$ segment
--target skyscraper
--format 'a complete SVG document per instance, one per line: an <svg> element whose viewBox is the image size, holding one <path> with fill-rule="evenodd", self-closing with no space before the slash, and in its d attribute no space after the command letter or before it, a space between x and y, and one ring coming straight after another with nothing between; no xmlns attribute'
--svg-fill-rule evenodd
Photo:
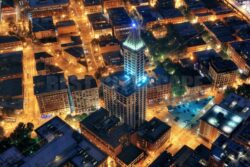
<svg viewBox="0 0 250 167"><path fill-rule="evenodd" d="M124 64L124 71L117 72L109 76L103 80L102 85L103 83L104 100L106 109L110 112L111 115L114 115L121 119L121 121L129 125L134 128L138 128L145 119L146 104L147 82L147 78L144 73L145 59L144 52L145 48L145 44L141 38L140 33L139 27L135 24L133 24L133 28L127 38L123 44Z"/></svg>

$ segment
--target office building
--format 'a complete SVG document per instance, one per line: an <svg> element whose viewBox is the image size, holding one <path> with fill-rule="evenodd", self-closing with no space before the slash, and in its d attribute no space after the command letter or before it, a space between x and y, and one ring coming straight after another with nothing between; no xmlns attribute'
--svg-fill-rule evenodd
<svg viewBox="0 0 250 167"><path fill-rule="evenodd" d="M72 96L74 109L74 114L89 113L97 110L99 106L99 90L97 86L96 80L91 76L85 76L85 78L80 80L78 79L74 76L70 76L69 79L69 88L71 93L70 96Z"/></svg>
<svg viewBox="0 0 250 167"><path fill-rule="evenodd" d="M146 87L148 79L144 71L145 61L145 57L144 53L145 45L143 41L140 36L140 31L137 25L133 24L133 28L130 33L128 37L123 44L124 66L124 71L117 72L103 79L102 86L103 84L104 100L105 106L108 111L113 115L121 119L121 121L126 123L134 128L138 128L142 123L145 119L146 104L147 92L147 87Z"/></svg>
<svg viewBox="0 0 250 167"><path fill-rule="evenodd" d="M37 76L33 78L34 82L34 92L38 101L38 103L40 110L41 114L46 113L61 112L65 113L70 112L70 104L68 95L68 91L65 79L64 78L63 74L52 74L48 75L42 76Z"/></svg>
<svg viewBox="0 0 250 167"><path fill-rule="evenodd" d="M137 133L138 142L137 144L142 148L146 150L154 150L158 149L168 141L170 141L171 129L171 127L157 118L155 117L150 120L151 121L146 121L141 125L136 133Z"/></svg>
<svg viewBox="0 0 250 167"><path fill-rule="evenodd" d="M209 69L209 74L211 77L213 81L214 88L224 88L233 84L236 78L236 73L238 69L234 62L233 62L230 60L223 60L215 59L210 62Z"/></svg>
<svg viewBox="0 0 250 167"><path fill-rule="evenodd" d="M12 166L29 167L37 166L42 167L46 166L61 167L61 166L70 167L94 166L99 167L106 167L107 163L108 155L99 149L84 136L80 134L73 129L66 123L58 117L55 117L49 121L36 129L35 131L37 135L40 142L40 146L39 150L35 152L31 155L26 155L24 154L14 147L12 147L0 154L0 163L1 167L8 167Z"/></svg>

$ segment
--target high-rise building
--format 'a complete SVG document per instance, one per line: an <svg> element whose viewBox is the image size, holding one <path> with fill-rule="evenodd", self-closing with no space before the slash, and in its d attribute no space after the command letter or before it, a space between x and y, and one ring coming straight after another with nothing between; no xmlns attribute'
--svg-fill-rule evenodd
<svg viewBox="0 0 250 167"><path fill-rule="evenodd" d="M145 44L141 38L139 29L137 25L133 24L132 26L133 28L127 38L123 44L123 48L124 60L125 64L124 72L118 72L111 75L103 80L103 87L105 107L111 114L116 116L129 125L134 128L138 128L145 119L147 88L147 77L144 72L144 68L145 64L144 55Z"/></svg>

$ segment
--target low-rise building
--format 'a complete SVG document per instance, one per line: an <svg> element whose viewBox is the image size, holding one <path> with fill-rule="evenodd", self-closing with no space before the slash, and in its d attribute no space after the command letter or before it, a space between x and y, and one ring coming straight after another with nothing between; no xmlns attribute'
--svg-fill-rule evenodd
<svg viewBox="0 0 250 167"><path fill-rule="evenodd" d="M234 62L230 60L214 59L216 60L212 60L209 65L209 74L211 77L213 81L214 88L224 88L233 84L236 78L236 73L238 69Z"/></svg>
<svg viewBox="0 0 250 167"><path fill-rule="evenodd" d="M91 76L85 76L85 78L80 80L79 80L74 76L70 76L69 79L69 86L72 98L74 105L74 114L89 113L97 110L99 106L99 90L97 86L96 80Z"/></svg>
<svg viewBox="0 0 250 167"><path fill-rule="evenodd" d="M56 36L55 25L54 27L53 19L50 15L49 17L34 18L33 17L31 22L32 30L33 34L36 39L53 38L57 37Z"/></svg>
<svg viewBox="0 0 250 167"><path fill-rule="evenodd" d="M27 167L32 167L35 163L37 167L38 166L45 166L49 165L55 167L63 166L72 167L93 166L102 167L106 167L107 163L108 155L99 149L89 140L84 136L75 131L71 126L66 123L58 117L54 117L49 121L36 129L35 131L38 137L39 142L40 146L39 150L35 152L31 155L24 155L14 147L12 147L0 155L0 163L2 167L16 166Z"/></svg>
<svg viewBox="0 0 250 167"><path fill-rule="evenodd" d="M111 24L113 29L113 33L115 37L119 40L125 40L129 33L132 28L132 22L126 11L123 7L119 7L121 8L112 8L107 10Z"/></svg>
<svg viewBox="0 0 250 167"><path fill-rule="evenodd" d="M98 13L103 11L102 6L102 1L100 0L83 0L84 11L86 15L87 14Z"/></svg>
<svg viewBox="0 0 250 167"><path fill-rule="evenodd" d="M109 116L109 112L105 109L101 108L100 109L93 113L92 113L80 123L81 130L82 134L83 134L93 141L97 146L114 158L115 157L122 151L123 145L125 143L130 141L131 135L134 131L133 129L126 124L121 124L120 119L114 116Z"/></svg>
<svg viewBox="0 0 250 167"><path fill-rule="evenodd" d="M103 0L103 7L104 11L106 11L111 8L113 8L122 7L123 5L123 1L121 0Z"/></svg>
<svg viewBox="0 0 250 167"><path fill-rule="evenodd" d="M228 53L234 62L243 73L248 74L250 73L250 40L244 40L246 41L233 42L229 44L229 46Z"/></svg>
<svg viewBox="0 0 250 167"><path fill-rule="evenodd" d="M100 53L101 54L113 52L116 52L117 50L119 53L121 48L120 45L119 41L113 36L109 35L107 36L101 36L98 41L98 45Z"/></svg>
<svg viewBox="0 0 250 167"><path fill-rule="evenodd" d="M0 49L1 51L5 50L14 49L19 49L17 48L22 47L22 41L16 37L14 36L0 36Z"/></svg>
<svg viewBox="0 0 250 167"><path fill-rule="evenodd" d="M220 135L212 145L211 149L211 153L208 165L212 167L221 167L228 166L241 167L245 167L250 166L250 150L245 147L239 144L235 141L223 135Z"/></svg>
<svg viewBox="0 0 250 167"><path fill-rule="evenodd" d="M209 149L205 146L201 144L194 149L194 150L186 145L183 146L173 157L173 161L171 165L171 166L190 167L203 167L208 166L208 164L210 156L210 149Z"/></svg>
<svg viewBox="0 0 250 167"><path fill-rule="evenodd" d="M92 31L94 33L94 37L97 38L99 38L101 36L112 35L113 31L112 33L112 28L110 23L109 23L107 18L105 17L103 13L93 13L95 14L90 14L88 15L88 19L91 25Z"/></svg>
<svg viewBox="0 0 250 167"><path fill-rule="evenodd" d="M46 1L40 0L32 0L27 2L29 2L30 13L31 11L32 15L32 16L37 17L43 17L47 16L58 15L65 14L65 11L67 11L69 6L69 0L44 0Z"/></svg>
<svg viewBox="0 0 250 167"><path fill-rule="evenodd" d="M171 87L170 76L165 70L163 67L158 66L158 67L153 70L149 75L150 78L147 91L147 101L148 105L161 102L162 101L170 97L171 91Z"/></svg>
<svg viewBox="0 0 250 167"><path fill-rule="evenodd" d="M159 167L163 165L163 164L166 165L162 167L169 167L173 162L173 158L171 154L165 151L161 153L149 166L150 167Z"/></svg>
<svg viewBox="0 0 250 167"><path fill-rule="evenodd" d="M0 81L10 79L17 78L21 78L23 75L23 66L22 61L23 53L21 52L9 52L11 53L6 53L0 54Z"/></svg>
<svg viewBox="0 0 250 167"><path fill-rule="evenodd" d="M78 33L77 32L77 27L74 21L72 20L67 20L65 21L61 21L56 23L56 28L59 35L70 34Z"/></svg>
<svg viewBox="0 0 250 167"><path fill-rule="evenodd" d="M70 112L70 103L68 95L68 91L65 80L63 74L52 74L48 75L42 76L37 76L33 78L34 82L34 92L38 101L38 103L40 110L41 114L46 113L60 112L64 112L65 113Z"/></svg>
<svg viewBox="0 0 250 167"><path fill-rule="evenodd" d="M200 136L211 142L212 142L221 134L228 136L231 136L233 132L237 129L244 120L246 118L244 118L240 115L237 113L230 110L219 105L215 105L210 109L200 118L199 131Z"/></svg>
<svg viewBox="0 0 250 167"><path fill-rule="evenodd" d="M137 144L142 148L146 150L154 150L158 149L163 145L170 140L171 131L171 127L157 118L155 117L150 120L151 121L146 121L141 125L136 133L137 133L138 142Z"/></svg>
<svg viewBox="0 0 250 167"><path fill-rule="evenodd" d="M54 60L54 57L48 53L46 52L38 52L36 53L35 54L35 58L36 62L42 62L48 64L52 64Z"/></svg>

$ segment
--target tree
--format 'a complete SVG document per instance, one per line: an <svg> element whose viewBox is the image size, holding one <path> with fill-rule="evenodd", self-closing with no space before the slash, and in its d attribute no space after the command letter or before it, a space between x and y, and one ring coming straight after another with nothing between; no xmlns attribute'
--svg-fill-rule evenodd
<svg viewBox="0 0 250 167"><path fill-rule="evenodd" d="M244 84L240 86L239 86L236 91L237 94L241 96L246 98L250 98L250 84Z"/></svg>
<svg viewBox="0 0 250 167"><path fill-rule="evenodd" d="M31 137L31 133L32 133L34 129L34 125L31 123L23 124L25 123L20 122L15 129L10 135L8 138L5 138L1 141L0 146L0 152L2 152L13 146L14 146L21 152L25 155L27 155L31 154L35 151L39 149L40 147L36 139L34 139Z"/></svg>

